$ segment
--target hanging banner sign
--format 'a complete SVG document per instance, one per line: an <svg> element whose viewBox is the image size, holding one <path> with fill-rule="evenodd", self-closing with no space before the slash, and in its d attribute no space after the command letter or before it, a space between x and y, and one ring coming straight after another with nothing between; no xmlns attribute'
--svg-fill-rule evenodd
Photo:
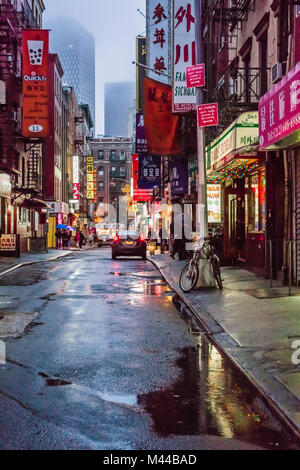
<svg viewBox="0 0 300 470"><path fill-rule="evenodd" d="M171 190L171 194L173 195L188 194L188 166L186 161L179 161L170 164L170 176Z"/></svg>
<svg viewBox="0 0 300 470"><path fill-rule="evenodd" d="M168 85L170 81L170 69L171 53L170 49L171 37L171 0L147 0L146 20L147 30L147 51L148 65L152 70L147 70L146 73L148 77Z"/></svg>
<svg viewBox="0 0 300 470"><path fill-rule="evenodd" d="M87 157L86 160L87 165L86 167L87 187L86 186L87 198L89 200L94 200L95 195L94 194L94 158L92 157Z"/></svg>
<svg viewBox="0 0 300 470"><path fill-rule="evenodd" d="M160 187L161 183L161 156L140 156L139 161L139 179L138 184L140 189L151 189L151 190L155 187Z"/></svg>
<svg viewBox="0 0 300 470"><path fill-rule="evenodd" d="M136 150L137 154L147 154L148 152L148 147L147 142L145 125L144 118L143 114L137 114L136 117Z"/></svg>
<svg viewBox="0 0 300 470"><path fill-rule="evenodd" d="M152 189L140 189L138 184L139 176L139 155L133 153L132 158L132 173L133 179L132 177L133 183L133 201L136 202L147 202L152 201L153 191Z"/></svg>
<svg viewBox="0 0 300 470"><path fill-rule="evenodd" d="M22 49L23 73L22 77L23 83L23 121L22 132L24 137L44 138L49 136L49 30L22 30Z"/></svg>
<svg viewBox="0 0 300 470"><path fill-rule="evenodd" d="M221 223L221 185L219 184L208 184L207 189L207 196L208 218L208 223Z"/></svg>
<svg viewBox="0 0 300 470"><path fill-rule="evenodd" d="M187 67L186 71L187 83L187 88L200 87L204 87L205 85L205 64L199 64L201 65L190 66L192 67Z"/></svg>
<svg viewBox="0 0 300 470"><path fill-rule="evenodd" d="M136 67L136 109L142 112L143 108L144 99L143 92L143 82L145 75L145 67ZM147 52L146 37L142 36L137 36L136 41L136 62L142 65L147 65Z"/></svg>
<svg viewBox="0 0 300 470"><path fill-rule="evenodd" d="M194 9L194 0L173 0L174 6L174 16L173 20L174 28L174 49L173 53L174 61L173 65L174 69L173 102L173 112L178 113L194 111L196 110L196 89L187 87L186 71L187 67L191 66L196 64L195 24Z"/></svg>
<svg viewBox="0 0 300 470"><path fill-rule="evenodd" d="M201 129L201 127L218 126L218 107L217 103L214 103L210 104L206 104L198 106L198 125Z"/></svg>
<svg viewBox="0 0 300 470"><path fill-rule="evenodd" d="M181 148L179 134L179 116L172 114L172 87L147 78L144 79L144 111L145 125L147 140L148 152L152 155L174 155L181 153Z"/></svg>
<svg viewBox="0 0 300 470"><path fill-rule="evenodd" d="M79 201L79 157L77 156L73 156L73 200L77 201L78 199Z"/></svg>

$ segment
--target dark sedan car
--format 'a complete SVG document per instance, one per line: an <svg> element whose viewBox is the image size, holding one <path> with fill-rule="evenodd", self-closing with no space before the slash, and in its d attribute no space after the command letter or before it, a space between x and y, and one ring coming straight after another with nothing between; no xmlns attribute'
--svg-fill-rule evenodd
<svg viewBox="0 0 300 470"><path fill-rule="evenodd" d="M147 254L147 244L142 234L137 231L124 231L117 234L112 243L112 259L115 259L119 256L141 256L145 261Z"/></svg>

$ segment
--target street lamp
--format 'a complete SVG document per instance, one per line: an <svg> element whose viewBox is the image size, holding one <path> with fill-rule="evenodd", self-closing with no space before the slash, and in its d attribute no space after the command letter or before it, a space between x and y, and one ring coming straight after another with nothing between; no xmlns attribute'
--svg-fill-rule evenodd
<svg viewBox="0 0 300 470"><path fill-rule="evenodd" d="M171 76L167 74L157 70L145 65L135 61L132 61L132 64L136 65L137 67L141 67L147 70L149 70L159 75L163 75L169 78L173 78Z"/></svg>

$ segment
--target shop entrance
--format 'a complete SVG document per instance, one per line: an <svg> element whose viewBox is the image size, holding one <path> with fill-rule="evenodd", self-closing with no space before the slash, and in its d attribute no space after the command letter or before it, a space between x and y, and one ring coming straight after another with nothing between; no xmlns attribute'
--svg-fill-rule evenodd
<svg viewBox="0 0 300 470"><path fill-rule="evenodd" d="M238 261L245 262L245 195L244 180L234 182L232 186L225 188L225 213L224 236L224 256L226 264L236 264Z"/></svg>
<svg viewBox="0 0 300 470"><path fill-rule="evenodd" d="M225 212L224 235L224 255L226 264L231 265L242 265L260 274L265 274L265 236L266 214L266 180L265 167L255 168L255 172L250 173L239 179L234 180L229 187L225 187Z"/></svg>

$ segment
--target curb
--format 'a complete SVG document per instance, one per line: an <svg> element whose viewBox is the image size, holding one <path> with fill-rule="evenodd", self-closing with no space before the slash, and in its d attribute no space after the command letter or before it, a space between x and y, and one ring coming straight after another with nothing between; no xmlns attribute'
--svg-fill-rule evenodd
<svg viewBox="0 0 300 470"><path fill-rule="evenodd" d="M215 339L214 334L204 320L199 315L197 311L190 302L186 299L181 291L168 279L163 271L155 262L155 261L147 257L148 261L152 263L161 274L166 281L179 297L181 302L191 311L197 323L205 332L211 342L225 358L229 361L233 368L237 370L251 385L264 400L274 415L276 416L283 426L291 432L294 438L300 443L300 429L292 420L269 395L267 391L261 386L253 376L249 374L227 350ZM226 331L220 326L224 332ZM230 336L227 332L226 334L230 337Z"/></svg>
<svg viewBox="0 0 300 470"><path fill-rule="evenodd" d="M0 273L0 277L1 277L17 270L23 267L24 267L36 264L43 262L45 263L59 260L67 257L73 254L73 252L72 252L65 255L56 256L56 257L50 259L42 260L43 259L30 261L28 262L20 263Z"/></svg>

